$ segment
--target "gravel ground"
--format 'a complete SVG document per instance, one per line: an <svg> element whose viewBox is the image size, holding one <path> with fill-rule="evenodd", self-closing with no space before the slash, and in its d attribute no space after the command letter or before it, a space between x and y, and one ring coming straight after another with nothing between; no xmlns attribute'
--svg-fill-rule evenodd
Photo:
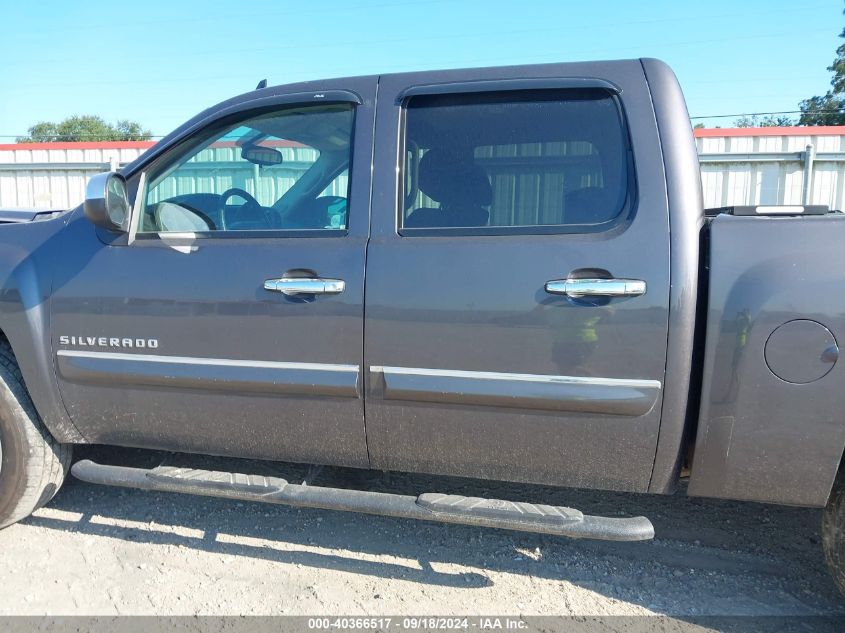
<svg viewBox="0 0 845 633"><path fill-rule="evenodd" d="M845 607L825 569L819 541L820 510L691 499L563 490L541 487L324 468L312 483L415 493L434 490L569 505L590 513L644 514L653 520L658 538L646 543L605 543L413 521L95 486L71 479L52 503L25 521L0 532L0 614L94 615L135 614L460 614L635 615L655 613L684 618L706 615L844 615ZM148 452L88 449L79 453L113 463L153 463L161 460L215 468L220 460L166 455ZM302 467L249 463L251 472L274 472L293 480L306 475Z"/></svg>

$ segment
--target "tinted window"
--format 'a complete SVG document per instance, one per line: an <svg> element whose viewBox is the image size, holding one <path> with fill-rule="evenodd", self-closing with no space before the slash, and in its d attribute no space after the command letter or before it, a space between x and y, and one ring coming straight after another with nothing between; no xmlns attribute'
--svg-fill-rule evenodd
<svg viewBox="0 0 845 633"><path fill-rule="evenodd" d="M627 196L627 153L624 131L617 101L602 90L561 90L551 91L413 97L406 108L403 228L513 227L572 227L560 230L578 230L611 222L622 212Z"/></svg>
<svg viewBox="0 0 845 633"><path fill-rule="evenodd" d="M346 229L349 173L352 147L353 110L350 104L289 108L238 122L209 134L151 175L144 199L144 212L140 218L139 232L186 232L264 230Z"/></svg>

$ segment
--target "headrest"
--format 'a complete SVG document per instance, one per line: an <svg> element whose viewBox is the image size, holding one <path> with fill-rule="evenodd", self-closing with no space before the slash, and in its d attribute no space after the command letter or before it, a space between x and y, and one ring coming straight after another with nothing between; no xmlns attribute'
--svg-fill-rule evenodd
<svg viewBox="0 0 845 633"><path fill-rule="evenodd" d="M470 205L487 206L492 203L492 188L484 170L474 165L471 155L462 156L458 153L440 149L432 149L424 154L419 165L419 189L430 198L445 205Z"/></svg>

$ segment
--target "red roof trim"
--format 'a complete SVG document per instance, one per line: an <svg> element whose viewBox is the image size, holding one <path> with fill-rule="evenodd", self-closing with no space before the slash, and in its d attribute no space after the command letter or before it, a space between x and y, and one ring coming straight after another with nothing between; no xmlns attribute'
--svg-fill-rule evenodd
<svg viewBox="0 0 845 633"><path fill-rule="evenodd" d="M724 128L701 128L693 130L696 138L724 137L789 136L819 136L824 135L845 136L845 126L797 126L793 127ZM95 149L148 149L155 145L155 141L106 141L104 142L61 142L0 144L0 150L51 150L74 149L82 150Z"/></svg>
<svg viewBox="0 0 845 633"><path fill-rule="evenodd" d="M0 144L0 150L47 150L76 149L80 150L95 149L148 149L155 145L155 141L110 141L108 142L55 142ZM274 147L307 147L309 146L294 141L282 140L265 141L260 145ZM226 147L239 147L234 141L219 141L210 146L219 148Z"/></svg>
<svg viewBox="0 0 845 633"><path fill-rule="evenodd" d="M50 150L73 149L81 150L100 149L148 149L156 144L154 141L108 141L104 142L59 142L25 143L0 144L0 150Z"/></svg>
<svg viewBox="0 0 845 633"><path fill-rule="evenodd" d="M728 137L749 137L772 136L845 136L845 126L796 126L792 127L767 127L745 128L704 128L694 129L695 138Z"/></svg>

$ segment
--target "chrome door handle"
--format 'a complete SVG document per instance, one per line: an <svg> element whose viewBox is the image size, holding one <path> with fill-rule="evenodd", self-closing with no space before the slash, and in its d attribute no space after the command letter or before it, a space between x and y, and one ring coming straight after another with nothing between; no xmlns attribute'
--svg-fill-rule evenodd
<svg viewBox="0 0 845 633"><path fill-rule="evenodd" d="M545 289L547 293L558 295L564 295L575 298L584 297L621 297L640 296L646 294L646 282L642 280L628 279L612 279L588 278L586 279L576 279L554 280L546 282Z"/></svg>
<svg viewBox="0 0 845 633"><path fill-rule="evenodd" d="M269 291L280 292L288 296L292 296L304 294L341 294L345 289L345 281L338 279L308 278L282 278L278 279L269 279L264 281L264 289Z"/></svg>

